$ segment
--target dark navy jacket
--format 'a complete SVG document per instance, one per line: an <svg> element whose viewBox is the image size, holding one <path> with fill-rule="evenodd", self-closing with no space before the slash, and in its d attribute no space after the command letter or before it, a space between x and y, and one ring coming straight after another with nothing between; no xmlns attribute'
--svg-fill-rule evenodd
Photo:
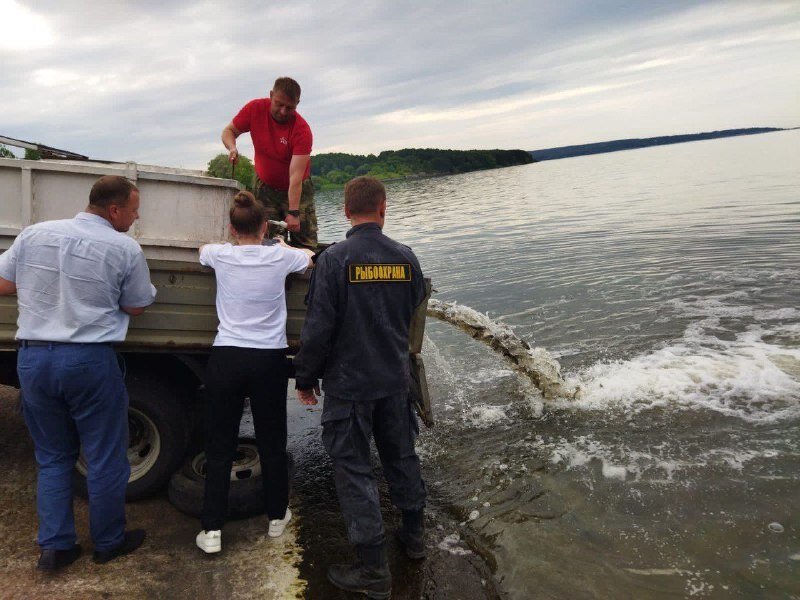
<svg viewBox="0 0 800 600"><path fill-rule="evenodd" d="M293 362L298 389L310 389L321 377L326 395L357 400L370 400L405 392L408 388L409 327L414 310L425 297L425 287L419 263L411 249L384 235L377 223L365 223L353 227L347 234L347 239L330 247L320 255L313 270L307 301L308 309L301 336L301 347Z"/></svg>

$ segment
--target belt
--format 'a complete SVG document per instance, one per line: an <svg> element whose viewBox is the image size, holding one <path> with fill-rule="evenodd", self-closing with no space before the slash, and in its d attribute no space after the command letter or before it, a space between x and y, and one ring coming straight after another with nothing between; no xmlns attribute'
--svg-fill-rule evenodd
<svg viewBox="0 0 800 600"><path fill-rule="evenodd" d="M44 341L38 340L18 340L18 344L20 348L35 347L48 347L66 345L110 345L110 342L96 343L74 342Z"/></svg>

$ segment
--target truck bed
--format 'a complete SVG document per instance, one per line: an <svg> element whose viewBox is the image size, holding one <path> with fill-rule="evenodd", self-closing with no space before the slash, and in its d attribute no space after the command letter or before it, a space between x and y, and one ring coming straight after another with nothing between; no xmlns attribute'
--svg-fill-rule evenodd
<svg viewBox="0 0 800 600"><path fill-rule="evenodd" d="M132 318L126 340L120 347L127 351L164 352L207 352L215 336L218 323L215 307L215 281L213 270L201 266L198 261L198 248L206 243L226 240L229 201L240 186L237 181L208 177L198 171L139 165L132 163L111 163L47 160L0 159L0 254L10 246L15 236L27 225L45 220L70 218L85 208L91 186L102 175L114 174L128 177L138 185L141 198L141 216L129 233L143 248L158 293L155 303L141 316ZM304 301L311 273L290 276L287 280L287 336L291 350L297 348L306 310ZM17 314L16 297L0 297L0 351L14 350ZM421 353L425 314L425 305L415 315L410 343L410 353Z"/></svg>
<svg viewBox="0 0 800 600"><path fill-rule="evenodd" d="M199 265L197 250L204 243L225 240L227 235L227 215L230 197L241 188L237 181L209 177L199 171L140 165L133 163L109 163L85 161L0 159L0 253L8 248L17 234L27 225L45 220L71 218L86 207L91 186L102 175L122 175L135 182L141 193L141 217L128 233L143 247L158 294L156 303L141 317L132 319L128 337L122 346L125 350L136 348L150 352L207 351L213 341L217 325L214 302L215 286L213 271ZM17 315L15 297L0 298L0 350L13 350ZM292 331L295 339L302 324L302 316L291 310ZM303 312L302 301L293 294L290 304Z"/></svg>

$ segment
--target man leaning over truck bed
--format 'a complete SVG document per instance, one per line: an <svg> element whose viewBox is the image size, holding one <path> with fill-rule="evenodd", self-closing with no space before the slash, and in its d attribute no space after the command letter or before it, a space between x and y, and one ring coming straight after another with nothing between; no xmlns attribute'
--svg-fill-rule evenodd
<svg viewBox="0 0 800 600"><path fill-rule="evenodd" d="M255 154L256 186L256 196L267 209L267 220L286 221L290 244L315 250L317 245L317 221L314 203L314 189L310 172L310 156L312 148L312 133L308 123L295 111L300 100L301 88L296 81L288 77L280 77L275 82L268 98L255 99L247 103L222 131L221 139L229 154L229 161L235 163L239 155L235 141L241 133L250 132ZM270 225L267 238L272 238L275 232Z"/></svg>
<svg viewBox="0 0 800 600"><path fill-rule="evenodd" d="M72 219L43 222L29 226L18 235L10 249L0 256L0 295L18 295L18 368L24 417L32 438L39 468L37 498L40 556L37 568L51 572L73 563L80 555L72 510L72 472L82 446L88 467L89 516L95 563L104 563L137 549L146 537L143 529L125 531L125 493L130 471L128 459L128 398L121 369L111 343L124 341L130 317L139 315L154 301L156 292L140 245L124 234L138 217L139 194L135 185L121 176L102 176L92 187L87 208Z"/></svg>

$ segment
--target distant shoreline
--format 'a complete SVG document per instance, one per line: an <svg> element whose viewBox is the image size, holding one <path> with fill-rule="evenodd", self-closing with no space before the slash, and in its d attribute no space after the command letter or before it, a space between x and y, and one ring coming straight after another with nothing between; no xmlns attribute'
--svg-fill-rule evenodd
<svg viewBox="0 0 800 600"><path fill-rule="evenodd" d="M690 134L614 140L594 143L566 146L529 151L535 162L580 156L613 152L650 147L664 145L748 135L752 135L797 129L791 128L757 127L716 131Z"/></svg>
<svg viewBox="0 0 800 600"><path fill-rule="evenodd" d="M361 175L368 175L384 181L390 181L456 174L502 167L529 164L534 161L529 152L521 149L507 150L498 149L486 150L457 150L426 148L409 148L395 151L388 150L375 155L357 155L342 153L325 153L312 156L311 165L312 180L317 189L332 189L339 188L352 178Z"/></svg>

